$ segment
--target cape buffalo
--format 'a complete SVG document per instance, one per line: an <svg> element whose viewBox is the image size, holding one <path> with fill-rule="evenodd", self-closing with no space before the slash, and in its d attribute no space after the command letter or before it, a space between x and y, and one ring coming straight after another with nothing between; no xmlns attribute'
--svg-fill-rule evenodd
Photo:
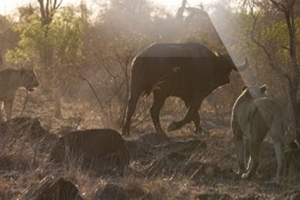
<svg viewBox="0 0 300 200"><path fill-rule="evenodd" d="M181 121L173 122L168 126L167 130L172 131L180 128L193 120L196 128L195 132L201 132L200 119L198 111L204 98L209 95L212 91L220 86L229 83L229 78L231 70L244 70L248 65L247 58L242 66L236 67L228 54L222 55L217 55L205 46L197 43L156 43L153 44L137 55L133 61L131 79L131 91L128 103L127 113L122 132L125 136L129 134L130 121L134 112L139 98L142 94L148 96L152 92L154 95L154 100L150 110L150 114L156 130L156 132L165 134L161 126L159 119L159 113L164 104L165 100L170 96L180 97L184 102L189 111Z"/></svg>

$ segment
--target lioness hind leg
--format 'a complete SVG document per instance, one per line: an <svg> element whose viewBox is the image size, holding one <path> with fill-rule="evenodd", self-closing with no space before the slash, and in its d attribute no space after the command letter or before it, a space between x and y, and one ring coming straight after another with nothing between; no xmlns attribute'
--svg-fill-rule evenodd
<svg viewBox="0 0 300 200"><path fill-rule="evenodd" d="M285 161L283 160L285 160L283 150L284 146L283 142L279 141L276 141L276 143L274 139L273 138L274 142L274 147L277 161L277 169L275 181L278 182L280 182L282 180L284 172Z"/></svg>
<svg viewBox="0 0 300 200"><path fill-rule="evenodd" d="M272 138L277 161L277 169L275 181L278 182L280 182L284 177L285 160L284 155L284 142L285 138L283 132L284 134L283 126L280 122L278 118L275 118L278 120L274 122L273 123L271 127L270 132Z"/></svg>
<svg viewBox="0 0 300 200"><path fill-rule="evenodd" d="M245 166L249 166L248 165L250 158L250 138L246 137L245 139L244 137L244 154Z"/></svg>
<svg viewBox="0 0 300 200"><path fill-rule="evenodd" d="M284 165L284 161L283 144L281 143L274 143L274 147L277 160L277 166L276 179L274 180L278 181L282 181L281 180L283 177Z"/></svg>
<svg viewBox="0 0 300 200"><path fill-rule="evenodd" d="M255 174L257 169L259 165L259 154L260 148L262 141L260 140L255 140L251 139L250 144L250 157L249 162L247 168L247 172L243 174L242 173L242 178L247 179L251 178Z"/></svg>
<svg viewBox="0 0 300 200"><path fill-rule="evenodd" d="M235 144L237 153L238 165L238 169L237 174L239 175L243 174L246 170L245 164L245 160L244 157L245 159L244 147L244 143L241 139L241 141L235 141Z"/></svg>
<svg viewBox="0 0 300 200"><path fill-rule="evenodd" d="M241 130L234 129L234 142L236 150L238 163L238 169L237 174L239 175L243 174L246 170L245 165L245 150L244 143Z"/></svg>

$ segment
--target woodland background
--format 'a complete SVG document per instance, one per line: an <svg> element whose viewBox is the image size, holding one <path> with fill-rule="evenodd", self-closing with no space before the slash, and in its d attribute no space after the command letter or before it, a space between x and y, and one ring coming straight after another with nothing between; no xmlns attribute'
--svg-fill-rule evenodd
<svg viewBox="0 0 300 200"><path fill-rule="evenodd" d="M53 132L61 132L68 130L109 127L120 130L123 123L130 86L130 78L131 62L136 54L154 42L185 42L189 41L202 43L218 53L229 52L235 62L240 65L248 57L251 68L241 73L231 72L231 83L218 89L205 99L200 111L203 127L214 127L213 133L227 136L231 139L229 123L232 105L245 84L254 85L268 84L268 95L280 103L285 111L284 117L288 127L288 137L294 138L297 130L295 117L297 100L299 96L300 58L300 0L224 0L208 5L202 5L190 7L187 0L183 0L175 12L155 5L149 0L94 0L100 8L97 12L88 10L84 2L79 5L62 7L58 1L38 0L36 4L20 7L16 15L0 16L0 49L2 61L0 68L34 68L41 85L28 97L24 89L18 91L12 116L26 116L37 117L45 128ZM151 95L148 99L141 99L132 122L132 134L137 135L154 130L148 110L152 101ZM182 101L171 97L165 104L161 113L162 123L164 127L172 120L181 119L186 111ZM85 181L78 184L88 189L91 184L85 176L80 178ZM192 132L192 126L188 125L186 133ZM90 191L86 196L90 198L93 196ZM20 151L18 155L22 158L24 152ZM159 185L164 183L156 180ZM12 187L7 185L1 188ZM220 141L214 137L214 141Z"/></svg>
<svg viewBox="0 0 300 200"><path fill-rule="evenodd" d="M190 41L203 43L214 51L221 53L228 51L236 63L241 63L246 56L249 60L252 68L242 74L243 80L236 73L232 75L232 83L207 99L217 112L227 112L240 91L243 84L267 84L269 88L269 93L282 103L285 108L288 119L293 119L293 110L298 94L299 80L299 52L300 22L299 1L286 0L282 1L234 0L228 0L205 6L189 7L188 2L184 0L176 12L166 10L162 7L158 7L146 0L97 0L100 9L96 14L89 11L83 2L79 6L60 7L59 2L55 1L47 6L47 1L40 0L38 4L30 5L19 8L17 16L0 16L0 31L1 51L3 58L2 68L11 67L18 68L23 67L34 68L41 83L39 90L39 98L34 98L41 107L46 108L45 103L54 101L53 112L46 112L49 116L63 117L66 111L61 107L61 102L68 102L74 105L73 117L82 117L87 113L96 117L101 125L105 126L120 127L123 121L130 84L130 66L132 58L140 51L155 42L183 42ZM150 120L145 110L149 105L144 103L139 109L136 119ZM166 110L178 111L171 106L179 107L183 103L175 100L175 104L170 104ZM45 115L39 111L35 109L35 115Z"/></svg>

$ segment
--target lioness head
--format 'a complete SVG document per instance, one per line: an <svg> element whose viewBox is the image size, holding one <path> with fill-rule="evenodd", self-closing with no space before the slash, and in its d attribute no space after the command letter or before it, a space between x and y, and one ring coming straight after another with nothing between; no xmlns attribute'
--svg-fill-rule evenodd
<svg viewBox="0 0 300 200"><path fill-rule="evenodd" d="M39 85L39 83L35 74L33 70L32 69L30 70L22 69L21 72L23 86L29 91L32 92L34 89L35 88Z"/></svg>
<svg viewBox="0 0 300 200"><path fill-rule="evenodd" d="M244 86L243 89L242 95L250 95L248 96L254 98L252 99L257 99L265 96L265 93L267 89L267 85L265 84L259 87L260 86Z"/></svg>

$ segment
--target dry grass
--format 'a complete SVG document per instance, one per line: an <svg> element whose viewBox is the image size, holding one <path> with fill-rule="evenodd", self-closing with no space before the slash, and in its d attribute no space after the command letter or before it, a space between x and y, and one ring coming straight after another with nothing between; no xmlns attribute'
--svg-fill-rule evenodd
<svg viewBox="0 0 300 200"><path fill-rule="evenodd" d="M33 138L26 134L19 135L13 132L5 133L1 132L0 149L0 199L26 199L39 185L45 177L62 177L75 183L82 197L89 200L96 199L228 199L238 198L259 199L282 199L286 193L300 184L294 181L292 187L288 182L281 185L270 182L276 173L276 162L273 147L267 141L262 148L262 162L259 172L263 175L249 181L242 180L233 172L237 170L236 157L229 125L228 116L220 120L207 110L202 118L203 128L207 134L196 138L191 134L192 126L188 125L183 130L172 133L167 138L151 133L152 127L151 123L145 124L151 128L145 130L145 126L139 126L133 130L133 135L127 138L132 157L129 167L123 177L115 173L107 173L99 174L92 170L83 170L78 160L71 160L65 165L52 164L47 158L56 139L52 137ZM64 104L64 119L50 119L49 115L38 114L44 128L53 135L61 135L70 130L93 128L101 128L101 118L90 111L82 115L71 112L75 109L79 113L85 113L81 110L87 109L88 105L76 105ZM165 116L163 124L169 123L170 118ZM138 132L147 132L142 135Z"/></svg>

